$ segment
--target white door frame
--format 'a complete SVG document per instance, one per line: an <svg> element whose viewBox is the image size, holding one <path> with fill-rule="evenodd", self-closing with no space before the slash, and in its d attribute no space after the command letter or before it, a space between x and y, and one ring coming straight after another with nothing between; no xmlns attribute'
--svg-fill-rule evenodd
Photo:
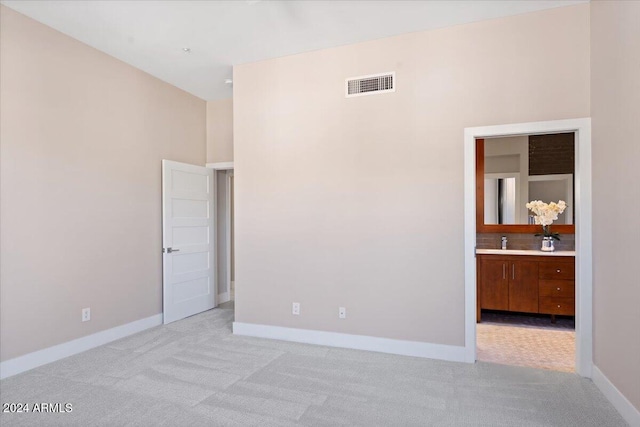
<svg viewBox="0 0 640 427"><path fill-rule="evenodd" d="M230 223L231 216L230 203L230 174L227 172L226 177L226 207L225 211L226 215L226 224L228 225L226 229L225 236L218 236L217 229L217 223L218 219L217 214L217 209L214 210L214 230L216 230L215 239L217 249L217 238L225 238L226 242L227 278L228 289L227 294L227 298L218 298L218 304L226 302L230 300L231 290L231 251L230 242L231 238ZM207 163L206 167L214 170L214 179L213 183L214 191L214 200L217 200L218 195L217 188L218 182L217 175L217 171L233 171L234 167L234 162L216 162L214 163ZM221 295L217 293L219 288L218 278L217 273L215 279L217 297ZM216 267L216 271L218 271L218 259L216 255L215 263Z"/></svg>
<svg viewBox="0 0 640 427"><path fill-rule="evenodd" d="M226 175L226 225L227 223L226 232L226 253L227 269L226 267L228 290L228 300L231 300L232 278L231 280L232 262L232 202L232 190L231 179L234 175L233 169L228 169Z"/></svg>
<svg viewBox="0 0 640 427"><path fill-rule="evenodd" d="M465 241L464 245L465 279L465 361L471 363L476 362L476 260L475 256L476 236L476 178L475 139L479 138L570 132L576 132L575 198L576 258L576 372L581 376L590 378L592 374L593 358L593 310L592 297L593 293L592 272L592 187L591 164L591 118L586 118L465 128L464 135L464 149Z"/></svg>

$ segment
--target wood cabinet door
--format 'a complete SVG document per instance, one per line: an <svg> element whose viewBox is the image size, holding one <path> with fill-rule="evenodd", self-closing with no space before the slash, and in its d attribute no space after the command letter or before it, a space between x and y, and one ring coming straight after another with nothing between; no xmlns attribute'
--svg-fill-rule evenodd
<svg viewBox="0 0 640 427"><path fill-rule="evenodd" d="M508 292L509 300L509 310L512 311L534 313L538 313L538 262L519 260L517 261L510 261L508 274L509 280Z"/></svg>
<svg viewBox="0 0 640 427"><path fill-rule="evenodd" d="M509 310L509 290L507 270L509 262L504 260L494 260L483 258L480 261L480 304L482 309L505 310Z"/></svg>
<svg viewBox="0 0 640 427"><path fill-rule="evenodd" d="M540 279L561 280L575 280L575 262L572 260L561 260L552 259L548 260L540 261L539 274Z"/></svg>
<svg viewBox="0 0 640 427"><path fill-rule="evenodd" d="M574 298L575 294L575 288L574 281L568 280L549 280L539 279L539 297L565 297Z"/></svg>

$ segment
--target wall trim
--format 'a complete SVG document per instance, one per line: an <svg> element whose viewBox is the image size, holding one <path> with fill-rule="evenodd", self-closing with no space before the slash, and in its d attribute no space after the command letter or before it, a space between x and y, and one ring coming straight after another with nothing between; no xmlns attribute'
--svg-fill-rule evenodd
<svg viewBox="0 0 640 427"><path fill-rule="evenodd" d="M476 359L476 268L475 251L476 239L475 142L476 138L567 132L576 132L576 141L575 197L576 203L575 215L576 247L576 372L583 377L590 377L593 364L593 294L592 271L592 219L591 134L591 118L572 119L464 128L464 218L465 338L466 362L473 363Z"/></svg>
<svg viewBox="0 0 640 427"><path fill-rule="evenodd" d="M640 411L631 404L631 403L599 369L596 365L593 365L592 370L592 379L594 383L607 399L611 402L614 407L631 427L640 427Z"/></svg>
<svg viewBox="0 0 640 427"><path fill-rule="evenodd" d="M459 362L465 362L465 347L393 339L369 336L303 329L257 324L233 322L233 334L240 335L288 341L334 347L354 349L434 359Z"/></svg>
<svg viewBox="0 0 640 427"><path fill-rule="evenodd" d="M212 163L206 163L205 167L210 168L211 168L215 170L225 170L234 169L234 162L216 162Z"/></svg>
<svg viewBox="0 0 640 427"><path fill-rule="evenodd" d="M0 363L0 380L56 361L88 350L108 343L134 334L153 327L162 325L163 319L162 313L155 315L96 333L80 338L30 353Z"/></svg>

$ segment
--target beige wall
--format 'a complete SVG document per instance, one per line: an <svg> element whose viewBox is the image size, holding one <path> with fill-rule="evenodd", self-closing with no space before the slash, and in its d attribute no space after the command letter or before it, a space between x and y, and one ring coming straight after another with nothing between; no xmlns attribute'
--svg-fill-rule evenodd
<svg viewBox="0 0 640 427"><path fill-rule="evenodd" d="M161 313L161 158L204 165L205 161L205 102L98 51L4 7L0 7L1 173L1 276L1 359L5 360L113 327ZM82 307L92 307L92 321L80 323Z"/></svg>
<svg viewBox="0 0 640 427"><path fill-rule="evenodd" d="M207 163L222 162L233 162L233 98L213 101L208 101L206 109L207 121Z"/></svg>
<svg viewBox="0 0 640 427"><path fill-rule="evenodd" d="M637 329L640 324L640 265L638 261L640 194L637 184L640 180L638 164L640 157L637 130L640 106L640 2L622 1L591 1L592 90L593 191L594 319L594 363L636 408L640 410L640 334Z"/></svg>
<svg viewBox="0 0 640 427"><path fill-rule="evenodd" d="M589 4L585 4L420 33L416 33L239 66L234 69L234 158L236 186L236 321L330 331L462 346L464 342L463 179L463 131L464 127L582 117L589 117ZM397 73L396 93L344 99L344 78L388 71ZM301 302L301 316L291 316L291 302ZM347 320L337 319L338 306L347 307Z"/></svg>

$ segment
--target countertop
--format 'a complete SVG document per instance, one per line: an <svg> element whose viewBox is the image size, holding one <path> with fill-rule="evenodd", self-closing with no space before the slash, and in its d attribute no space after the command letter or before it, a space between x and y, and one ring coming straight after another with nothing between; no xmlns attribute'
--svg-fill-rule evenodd
<svg viewBox="0 0 640 427"><path fill-rule="evenodd" d="M506 255L517 255L550 256L575 256L575 251L558 251L546 252L538 250L518 250L508 249L504 250L500 249L476 249L476 254Z"/></svg>

